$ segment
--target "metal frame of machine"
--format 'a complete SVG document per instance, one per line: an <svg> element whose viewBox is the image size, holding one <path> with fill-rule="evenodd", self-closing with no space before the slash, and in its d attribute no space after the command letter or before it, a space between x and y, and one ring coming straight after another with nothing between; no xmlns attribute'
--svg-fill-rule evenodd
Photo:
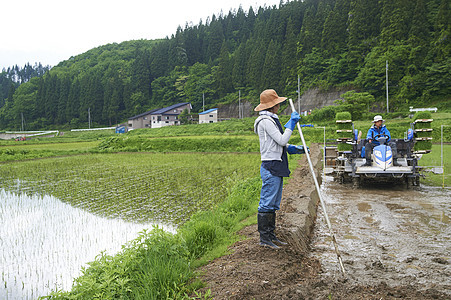
<svg viewBox="0 0 451 300"><path fill-rule="evenodd" d="M418 165L418 160L421 159L422 155L430 152L430 150L414 151L414 146L417 141L423 140L426 138L415 138L414 122L406 133L404 139L391 139L396 142L397 150L397 161L400 166L393 166L390 147L384 144L384 140L382 139L381 145L374 148L372 156L372 166L364 166L366 161L364 157L364 146L367 141L366 139L360 140L361 133L358 133L352 125L352 138L338 138L335 143L345 143L353 146L351 151L338 151L337 146L325 146L324 156L325 166L325 174L331 175L341 183L352 182L355 186L359 186L362 182L367 181L372 183L389 182L405 182L407 186L414 185L419 185L420 176L424 177L423 172L426 168ZM387 151L387 156L383 155L383 158L376 159L375 152L385 151ZM416 120L422 122L432 122L432 120ZM339 120L336 122L344 122Z"/></svg>

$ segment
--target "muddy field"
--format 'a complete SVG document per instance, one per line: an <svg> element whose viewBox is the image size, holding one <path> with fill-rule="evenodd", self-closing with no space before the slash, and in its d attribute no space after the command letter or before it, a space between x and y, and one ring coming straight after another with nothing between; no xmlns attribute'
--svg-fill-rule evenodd
<svg viewBox="0 0 451 300"><path fill-rule="evenodd" d="M393 186L386 186L379 188L368 186L355 190L332 181L329 177L323 184L322 190L332 225L339 238L340 250L348 272L353 281L367 285L377 282L385 282L391 286L402 285L420 286L449 293L451 298L451 267L450 263L451 247L451 231L449 214L451 210L451 191L425 186L407 190L403 187ZM324 223L324 215L320 210L312 246L312 257L319 258L325 274L333 275L340 271L337 267L336 256Z"/></svg>
<svg viewBox="0 0 451 300"><path fill-rule="evenodd" d="M347 274L342 276L324 219L323 210L319 207L315 226L302 222L298 224L293 221L293 215L298 215L300 220L313 213L299 208L309 199L313 184L305 157L284 188L282 208L277 217L278 234L288 241L289 245L275 251L258 245L257 224L242 229L243 240L230 247L231 254L215 260L202 268L200 277L211 291L215 299L451 299L451 272L450 265L451 247L449 223L450 210L450 192L421 186L414 191L395 187L384 187L383 192L372 187L364 187L354 191L351 187L337 185L326 177L323 182L322 191ZM304 227L305 234L293 233L293 226ZM312 158L318 157L319 147L311 146Z"/></svg>

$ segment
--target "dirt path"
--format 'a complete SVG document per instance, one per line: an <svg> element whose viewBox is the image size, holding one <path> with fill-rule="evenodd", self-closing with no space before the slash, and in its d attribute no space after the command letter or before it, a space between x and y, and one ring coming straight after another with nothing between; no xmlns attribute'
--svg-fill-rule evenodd
<svg viewBox="0 0 451 300"><path fill-rule="evenodd" d="M284 189L281 211L277 214L277 234L290 244L278 250L274 250L259 246L259 236L257 230L257 225L246 227L239 233L246 238L236 243L230 247L231 254L218 258L202 268L200 277L207 285L205 289L211 289L214 299L387 299L447 299L448 295L443 294L433 289L425 289L420 286L404 286L390 287L383 282L373 286L361 285L340 275L334 276L326 276L322 274L320 262L316 259L309 256L309 245L316 216L316 210L318 202L306 158L304 156L298 168L294 171ZM320 147L312 144L311 151L312 162L321 173Z"/></svg>

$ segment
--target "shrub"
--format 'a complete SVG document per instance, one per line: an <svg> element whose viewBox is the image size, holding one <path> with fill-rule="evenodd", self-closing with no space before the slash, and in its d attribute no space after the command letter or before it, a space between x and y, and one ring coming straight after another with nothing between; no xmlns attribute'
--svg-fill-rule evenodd
<svg viewBox="0 0 451 300"><path fill-rule="evenodd" d="M312 120L316 122L333 121L336 115L337 107L335 106L326 106L322 108L318 110L319 109L315 109L312 114Z"/></svg>

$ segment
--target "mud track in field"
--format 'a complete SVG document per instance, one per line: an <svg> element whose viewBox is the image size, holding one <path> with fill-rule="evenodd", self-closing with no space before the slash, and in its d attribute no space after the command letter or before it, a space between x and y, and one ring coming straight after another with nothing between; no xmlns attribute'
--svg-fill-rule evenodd
<svg viewBox="0 0 451 300"><path fill-rule="evenodd" d="M216 259L207 265L201 268L199 278L207 284L203 291L210 289L214 299L389 299L450 299L450 295L436 289L419 285L395 284L377 280L370 284L363 284L349 277L343 277L340 273L330 274L324 271L320 261L311 254L310 244L315 224L318 199L305 155L301 160L298 168L293 172L284 189L281 209L277 215L277 225L276 233L290 244L278 250L274 250L258 245L259 237L256 224L243 229L240 233L245 238L230 247L231 254ZM321 173L321 154L319 145L311 145L311 157L316 169L317 173Z"/></svg>

